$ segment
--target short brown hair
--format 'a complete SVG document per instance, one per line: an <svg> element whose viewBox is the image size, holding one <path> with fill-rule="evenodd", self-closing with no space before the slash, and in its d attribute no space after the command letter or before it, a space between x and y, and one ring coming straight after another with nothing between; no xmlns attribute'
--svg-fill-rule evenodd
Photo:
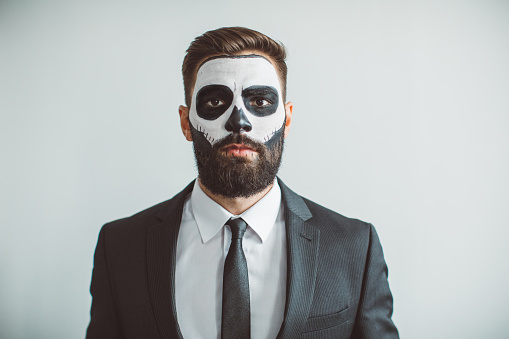
<svg viewBox="0 0 509 339"><path fill-rule="evenodd" d="M193 88L196 80L196 74L200 63L209 57L216 55L237 55L245 51L260 51L270 57L271 61L275 63L275 67L278 72L281 84L283 101L286 101L286 89L287 67L285 62L286 52L284 45L257 31L242 27L225 27L209 31L198 37L192 42L186 52L182 68L186 105L190 107Z"/></svg>

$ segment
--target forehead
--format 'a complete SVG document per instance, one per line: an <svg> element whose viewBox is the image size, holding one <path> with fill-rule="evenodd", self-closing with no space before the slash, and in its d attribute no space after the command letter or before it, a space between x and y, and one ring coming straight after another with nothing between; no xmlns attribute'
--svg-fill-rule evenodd
<svg viewBox="0 0 509 339"><path fill-rule="evenodd" d="M198 89L204 86L214 84L222 84L232 88L232 89L239 85L244 88L253 85L269 85L279 89L280 87L278 75L273 65L265 57L255 55L243 56L223 57L214 58L203 63L197 73L195 88Z"/></svg>

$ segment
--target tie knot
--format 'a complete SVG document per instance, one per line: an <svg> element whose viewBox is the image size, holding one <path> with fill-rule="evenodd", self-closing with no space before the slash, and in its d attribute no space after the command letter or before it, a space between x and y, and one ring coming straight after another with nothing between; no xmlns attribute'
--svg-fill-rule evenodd
<svg viewBox="0 0 509 339"><path fill-rule="evenodd" d="M232 234L232 239L242 239L246 230L247 226L247 224L242 218L238 218L236 219L229 219L226 223L226 225L230 226L230 227Z"/></svg>

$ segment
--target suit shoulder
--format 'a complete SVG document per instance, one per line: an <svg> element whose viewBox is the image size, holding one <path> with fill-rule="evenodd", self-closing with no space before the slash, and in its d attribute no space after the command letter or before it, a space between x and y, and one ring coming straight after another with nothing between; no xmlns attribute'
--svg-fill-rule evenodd
<svg viewBox="0 0 509 339"><path fill-rule="evenodd" d="M349 218L320 205L306 198L301 196L288 188L280 178L278 178L278 183L281 188L284 202L286 207L308 223L323 231L333 234L342 235L346 234L353 235L364 235L369 234L373 226L370 224L357 219Z"/></svg>
<svg viewBox="0 0 509 339"><path fill-rule="evenodd" d="M172 198L145 209L131 216L119 219L106 223L102 228L101 232L115 233L120 232L124 233L127 232L134 232L143 230L147 227L155 224L159 222L170 215L178 209L177 207L182 206L189 193L191 192L193 183L191 183L183 190Z"/></svg>
<svg viewBox="0 0 509 339"><path fill-rule="evenodd" d="M323 250L322 253L327 256L342 255L346 252L351 253L355 253L365 255L368 253L369 245L376 235L376 231L371 224L354 218L350 218L331 210L305 198L302 198L313 216L305 222L314 227L320 231L320 243Z"/></svg>
<svg viewBox="0 0 509 339"><path fill-rule="evenodd" d="M157 221L157 216L164 207L169 205L172 199L170 199L145 209L130 216L111 221L105 224L102 228L111 229L123 228L127 227L137 225L150 223L150 221Z"/></svg>
<svg viewBox="0 0 509 339"><path fill-rule="evenodd" d="M342 228L350 230L354 230L366 232L369 232L373 226L369 223L358 219L347 217L341 214L329 209L306 198L302 197L306 205L309 209L313 217L309 221L316 225L320 228Z"/></svg>

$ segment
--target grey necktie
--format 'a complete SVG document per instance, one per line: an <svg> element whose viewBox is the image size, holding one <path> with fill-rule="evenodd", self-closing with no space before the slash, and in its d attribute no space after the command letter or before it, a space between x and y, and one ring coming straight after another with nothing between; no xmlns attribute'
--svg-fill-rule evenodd
<svg viewBox="0 0 509 339"><path fill-rule="evenodd" d="M228 220L226 225L230 226L232 237L231 244L224 264L223 285L222 316L222 326L221 335L222 339L250 339L250 301L248 271L246 259L242 247L242 239L247 227L246 223L242 218Z"/></svg>

